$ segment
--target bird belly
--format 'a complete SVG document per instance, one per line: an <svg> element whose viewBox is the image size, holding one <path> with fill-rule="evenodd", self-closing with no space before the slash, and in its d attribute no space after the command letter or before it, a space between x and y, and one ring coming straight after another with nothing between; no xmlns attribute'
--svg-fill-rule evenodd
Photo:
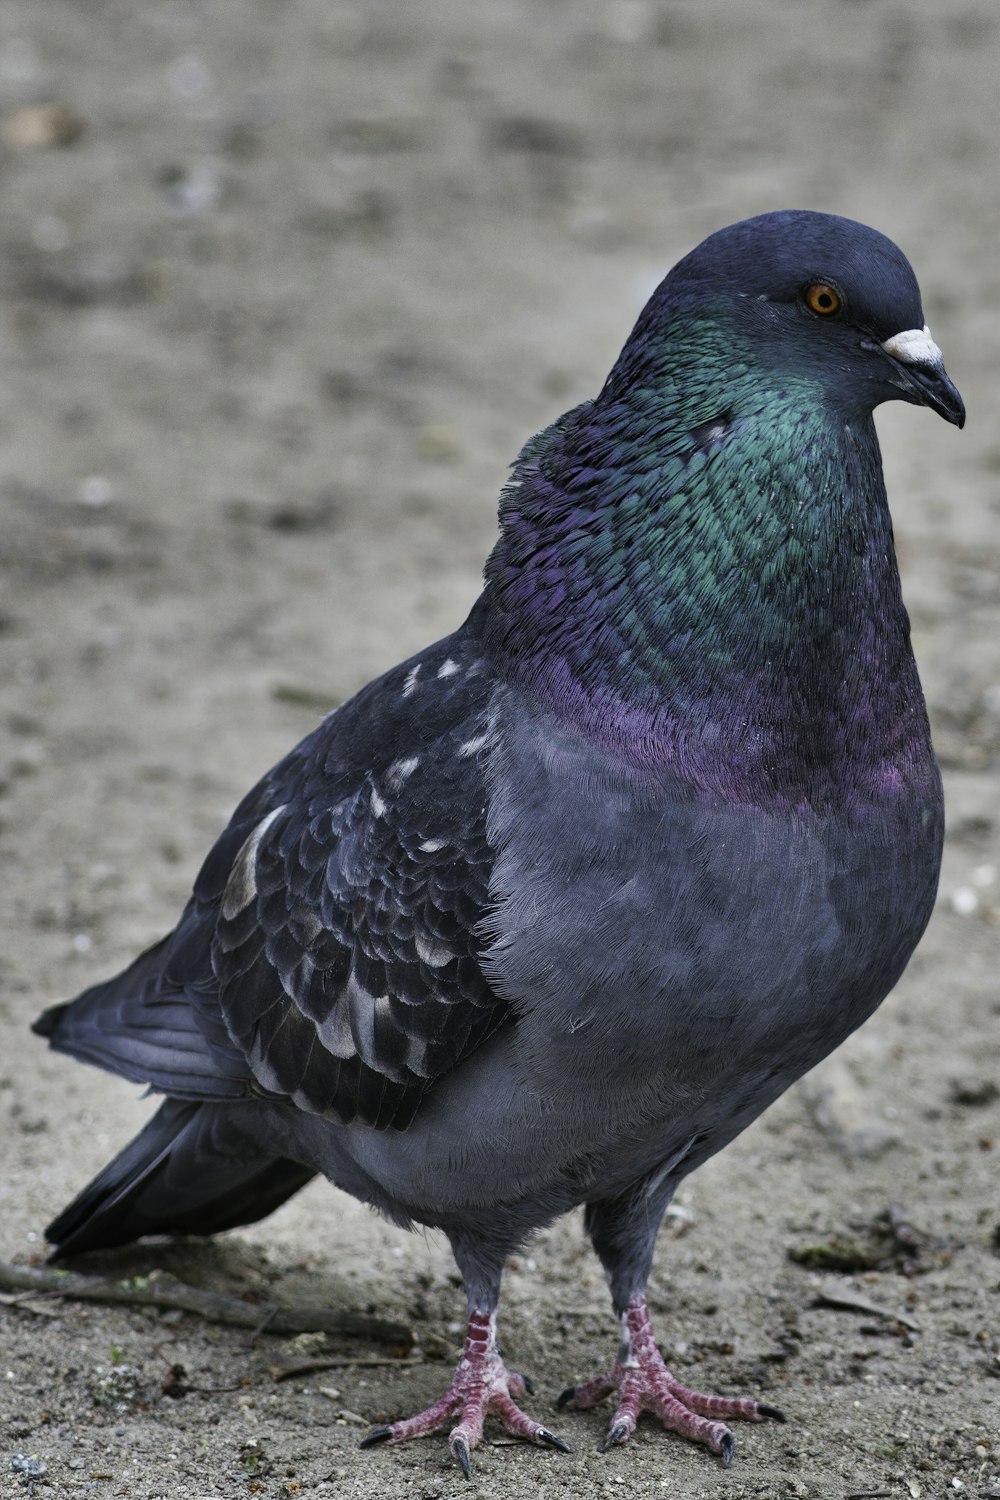
<svg viewBox="0 0 1000 1500"><path fill-rule="evenodd" d="M447 1226L449 1215L505 1204L514 1221L538 1225L580 1202L622 1191L668 1164L678 1178L726 1143L868 1016L897 980L926 922L935 895L941 820L898 805L829 817L690 803L672 806L668 817L641 817L613 850L598 846L579 817L572 832L536 824L530 855L518 868L492 951L492 981L513 999L517 1019L437 1085L391 1153L379 1148L368 1131L354 1133L350 1155L379 1181L379 1191L411 1218Z"/></svg>

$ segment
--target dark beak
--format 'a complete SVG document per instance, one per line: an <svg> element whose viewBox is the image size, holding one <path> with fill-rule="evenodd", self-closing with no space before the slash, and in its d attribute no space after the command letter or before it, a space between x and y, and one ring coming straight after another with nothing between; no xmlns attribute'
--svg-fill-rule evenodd
<svg viewBox="0 0 1000 1500"><path fill-rule="evenodd" d="M904 400L928 406L950 423L962 429L965 421L965 407L961 395L947 374L941 353L925 328L921 331L913 330L898 335L882 344L881 348L890 358L894 367L892 379Z"/></svg>
<svg viewBox="0 0 1000 1500"><path fill-rule="evenodd" d="M906 398L929 407L950 423L961 429L964 425L966 416L964 403L958 390L948 376L942 361L937 363L904 365L899 368L906 386L913 390L913 395Z"/></svg>

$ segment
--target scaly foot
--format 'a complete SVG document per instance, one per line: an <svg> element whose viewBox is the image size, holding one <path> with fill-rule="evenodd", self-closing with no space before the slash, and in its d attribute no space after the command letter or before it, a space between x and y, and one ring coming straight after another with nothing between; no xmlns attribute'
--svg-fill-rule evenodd
<svg viewBox="0 0 1000 1500"><path fill-rule="evenodd" d="M383 1442L398 1443L441 1430L457 1415L460 1421L449 1433L449 1449L468 1480L471 1474L470 1453L480 1444L486 1414L495 1415L509 1434L565 1452L572 1451L566 1443L520 1410L513 1399L531 1392L527 1380L519 1374L508 1371L495 1343L495 1318L484 1312L475 1312L470 1315L463 1354L449 1388L437 1402L413 1417L374 1429L360 1444L363 1449Z"/></svg>
<svg viewBox="0 0 1000 1500"><path fill-rule="evenodd" d="M558 1400L559 1407L570 1405L578 1409L590 1408L616 1389L620 1398L601 1452L627 1440L634 1431L640 1411L652 1412L668 1430L705 1445L721 1456L724 1467L731 1463L736 1440L723 1419L785 1421L782 1411L747 1398L729 1398L705 1395L689 1389L674 1378L665 1364L657 1346L645 1298L639 1295L630 1301L622 1318L622 1349L611 1373L565 1390Z"/></svg>

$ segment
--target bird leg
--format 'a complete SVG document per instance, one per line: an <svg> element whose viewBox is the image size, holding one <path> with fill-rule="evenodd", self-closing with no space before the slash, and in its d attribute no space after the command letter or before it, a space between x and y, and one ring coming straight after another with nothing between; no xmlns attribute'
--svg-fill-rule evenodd
<svg viewBox="0 0 1000 1500"><path fill-rule="evenodd" d="M495 1314L475 1309L469 1316L463 1354L449 1388L439 1400L415 1416L374 1429L360 1444L366 1448L382 1442L398 1443L440 1431L456 1417L460 1418L449 1434L449 1449L468 1479L471 1473L470 1454L482 1440L485 1416L494 1414L508 1434L570 1453L566 1443L521 1411L514 1401L532 1389L524 1376L508 1370L497 1346L495 1336Z"/></svg>
<svg viewBox="0 0 1000 1500"><path fill-rule="evenodd" d="M607 1374L564 1391L557 1402L560 1407L589 1408L617 1389L618 1404L601 1452L626 1441L634 1432L640 1412L647 1411L658 1417L665 1427L720 1454L724 1467L730 1465L736 1441L724 1420L786 1420L778 1409L749 1399L703 1395L684 1386L670 1373L658 1349L646 1300L641 1294L631 1297L621 1317L622 1342L614 1368Z"/></svg>

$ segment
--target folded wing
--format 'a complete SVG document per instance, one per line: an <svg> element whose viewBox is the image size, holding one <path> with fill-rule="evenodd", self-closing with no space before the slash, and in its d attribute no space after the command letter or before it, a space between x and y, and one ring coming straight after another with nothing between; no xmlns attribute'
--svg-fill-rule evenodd
<svg viewBox="0 0 1000 1500"><path fill-rule="evenodd" d="M428 1088L503 1022L506 1007L481 973L479 924L488 911L493 854L487 835L486 759L489 753L489 685L473 638L460 632L385 676L331 716L246 797L206 861L178 929L117 978L46 1014L37 1026L57 1047L175 1096L206 1099L263 1094L288 1098L305 1111L379 1127L405 1127Z"/></svg>

